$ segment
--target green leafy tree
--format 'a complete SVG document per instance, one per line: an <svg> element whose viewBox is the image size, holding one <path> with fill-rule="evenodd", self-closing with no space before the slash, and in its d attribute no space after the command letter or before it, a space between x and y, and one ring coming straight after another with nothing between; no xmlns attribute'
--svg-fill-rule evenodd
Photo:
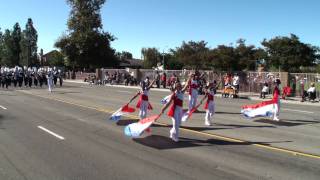
<svg viewBox="0 0 320 180"><path fill-rule="evenodd" d="M212 64L213 67L218 70L229 71L239 70L238 64L238 60L237 55L233 46L220 45L216 48L211 50L209 54L209 63Z"/></svg>
<svg viewBox="0 0 320 180"><path fill-rule="evenodd" d="M2 51L3 56L2 61L2 65L8 66L12 66L14 65L13 62L13 40L11 35L11 31L8 29L6 29L4 34L3 37L3 53Z"/></svg>
<svg viewBox="0 0 320 180"><path fill-rule="evenodd" d="M20 64L23 65L28 66L37 65L39 64L37 52L37 43L38 37L37 30L34 28L32 19L30 18L29 18L26 24L25 30L22 33L20 44L21 50L21 54L20 58L21 58Z"/></svg>
<svg viewBox="0 0 320 180"><path fill-rule="evenodd" d="M206 68L205 63L208 56L209 50L209 48L207 46L207 42L203 41L196 42L194 41L191 41L187 42L183 42L181 46L176 48L172 50L173 55L176 60L178 60L187 67L192 68Z"/></svg>
<svg viewBox="0 0 320 180"><path fill-rule="evenodd" d="M158 50L157 48L142 48L141 53L143 57L143 64L144 68L149 68L156 67L158 63L161 63L161 54Z"/></svg>
<svg viewBox="0 0 320 180"><path fill-rule="evenodd" d="M46 58L46 64L44 65L54 66L56 66L60 67L64 66L64 62L65 60L63 54L56 50L54 50L52 51L47 54L46 55L45 60Z"/></svg>
<svg viewBox="0 0 320 180"><path fill-rule="evenodd" d="M12 35L11 33L12 41L12 50L11 48L12 54L12 64L15 65L20 65L20 59L21 49L20 45L21 39L21 29L19 23L16 23L13 28Z"/></svg>
<svg viewBox="0 0 320 180"><path fill-rule="evenodd" d="M301 66L313 66L316 61L319 57L317 48L308 44L302 43L296 35L292 34L291 33L290 37L283 37L279 36L269 40L265 39L262 43L268 53L268 64L274 67L278 68L282 70L291 72L298 71Z"/></svg>
<svg viewBox="0 0 320 180"><path fill-rule="evenodd" d="M69 65L73 67L95 68L100 67L115 67L119 64L115 55L115 50L110 47L110 42L116 40L110 33L102 31L102 27L100 11L102 7L106 0L67 0L67 3L71 6L71 10L70 15L68 22L68 30L69 34L62 35L54 45L61 50L61 51L66 57Z"/></svg>
<svg viewBox="0 0 320 180"><path fill-rule="evenodd" d="M129 59L133 59L133 57L132 53L125 51L121 51L123 52L118 52L116 53L116 57L121 61L123 61Z"/></svg>
<svg viewBox="0 0 320 180"><path fill-rule="evenodd" d="M1 66L4 55L4 38L3 34L1 30L1 27L0 30L0 64Z"/></svg>

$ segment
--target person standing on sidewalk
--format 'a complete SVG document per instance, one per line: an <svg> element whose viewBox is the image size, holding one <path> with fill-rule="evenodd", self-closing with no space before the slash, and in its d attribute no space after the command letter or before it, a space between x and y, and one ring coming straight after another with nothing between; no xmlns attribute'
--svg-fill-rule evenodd
<svg viewBox="0 0 320 180"><path fill-rule="evenodd" d="M160 88L160 75L158 71L156 71L155 78L155 80L157 88Z"/></svg>
<svg viewBox="0 0 320 180"><path fill-rule="evenodd" d="M165 89L166 88L167 78L166 74L164 71L161 77L161 80L163 88Z"/></svg>

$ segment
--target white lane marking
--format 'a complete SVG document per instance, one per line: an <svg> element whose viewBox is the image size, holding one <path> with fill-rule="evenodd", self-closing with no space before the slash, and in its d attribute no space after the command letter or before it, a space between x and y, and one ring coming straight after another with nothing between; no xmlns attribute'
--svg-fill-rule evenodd
<svg viewBox="0 0 320 180"><path fill-rule="evenodd" d="M310 114L313 114L315 112L307 111L299 110L291 109L283 108L283 110L289 111L298 112Z"/></svg>
<svg viewBox="0 0 320 180"><path fill-rule="evenodd" d="M52 135L61 140L64 140L65 138L47 129L41 126L38 126L38 128Z"/></svg>
<svg viewBox="0 0 320 180"><path fill-rule="evenodd" d="M131 94L133 92L127 91L118 90L118 92L126 93L130 93Z"/></svg>
<svg viewBox="0 0 320 180"><path fill-rule="evenodd" d="M1 109L7 110L7 108L1 105L0 104L0 108L3 108Z"/></svg>

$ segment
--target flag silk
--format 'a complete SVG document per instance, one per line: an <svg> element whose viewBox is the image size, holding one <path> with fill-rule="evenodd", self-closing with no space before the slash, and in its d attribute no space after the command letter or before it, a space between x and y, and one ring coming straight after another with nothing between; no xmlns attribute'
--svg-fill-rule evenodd
<svg viewBox="0 0 320 180"><path fill-rule="evenodd" d="M278 106L277 102L274 98L273 100L265 101L262 102L258 104L250 105L246 105L242 107L241 112L245 117L251 119L251 118L262 117L271 117L277 112Z"/></svg>
<svg viewBox="0 0 320 180"><path fill-rule="evenodd" d="M153 123L158 119L159 119L160 115L154 115L143 119L138 122L127 125L124 130L125 135L131 137L137 137L141 136L144 131L148 130L148 129L152 124Z"/></svg>
<svg viewBox="0 0 320 180"><path fill-rule="evenodd" d="M124 106L121 108L120 108L115 112L111 115L110 120L117 121L118 121L122 118L120 117L126 114L135 112L135 108L129 107L129 105L126 105Z"/></svg>
<svg viewBox="0 0 320 180"><path fill-rule="evenodd" d="M186 122L190 117L191 119L192 114L198 109L201 104L198 104L198 105L191 109L191 111L188 111L184 112L184 113L181 120L183 121L181 122Z"/></svg>
<svg viewBox="0 0 320 180"><path fill-rule="evenodd" d="M172 95L169 95L165 97L161 100L161 104L163 105L168 103L169 102Z"/></svg>

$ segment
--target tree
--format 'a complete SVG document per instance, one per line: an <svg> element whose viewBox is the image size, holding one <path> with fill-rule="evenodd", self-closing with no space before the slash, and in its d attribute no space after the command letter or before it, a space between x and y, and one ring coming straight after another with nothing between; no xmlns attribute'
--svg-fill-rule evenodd
<svg viewBox="0 0 320 180"><path fill-rule="evenodd" d="M308 44L302 43L296 35L292 34L291 33L290 37L283 37L279 36L269 40L263 40L262 44L266 49L268 53L268 63L272 66L279 69L290 72L294 71L298 71L301 66L310 66L314 65L316 61L319 57L317 48Z"/></svg>
<svg viewBox="0 0 320 180"><path fill-rule="evenodd" d="M3 54L2 61L2 65L9 66L13 66L13 50L12 52L13 46L13 40L11 35L11 31L8 29L6 29L4 34L3 37L3 49L2 56Z"/></svg>
<svg viewBox="0 0 320 180"><path fill-rule="evenodd" d="M176 60L178 60L183 64L188 67L193 68L206 68L204 64L205 64L206 58L208 57L209 49L207 46L207 42L203 41L195 42L196 41L191 41L187 42L187 43L183 41L182 45L172 50L173 56L174 56Z"/></svg>
<svg viewBox="0 0 320 180"><path fill-rule="evenodd" d="M26 24L25 30L22 33L20 44L21 48L21 65L29 66L38 65L39 63L37 53L37 45L38 35L36 30L33 25L33 22L31 18L29 18Z"/></svg>
<svg viewBox="0 0 320 180"><path fill-rule="evenodd" d="M0 27L0 64L3 64L2 61L4 57L4 37Z"/></svg>
<svg viewBox="0 0 320 180"><path fill-rule="evenodd" d="M237 56L234 48L235 47L223 45L220 45L216 48L211 50L209 54L209 63L216 69L226 71L232 71L237 70L239 69L238 64Z"/></svg>
<svg viewBox="0 0 320 180"><path fill-rule="evenodd" d="M20 45L21 39L21 29L19 23L16 23L13 28L12 35L11 33L12 41L12 64L15 65L20 65L20 59L21 49Z"/></svg>
<svg viewBox="0 0 320 180"><path fill-rule="evenodd" d="M46 55L46 65L53 66L57 66L59 67L64 66L64 58L63 54L56 50L54 50L52 51L47 54Z"/></svg>
<svg viewBox="0 0 320 180"><path fill-rule="evenodd" d="M110 42L116 39L111 35L111 34L102 30L101 18L100 11L106 0L67 0L67 3L71 6L71 10L68 22L68 28L69 34L62 35L55 44L55 47L59 48L63 54L67 57L68 63L70 65L73 67L95 68L104 66L113 67L117 66L118 62L115 56L115 50L110 47Z"/></svg>
<svg viewBox="0 0 320 180"><path fill-rule="evenodd" d="M161 55L157 48L142 48L141 53L143 56L143 64L144 68L149 68L156 67L159 62L160 64L161 60Z"/></svg>
<svg viewBox="0 0 320 180"><path fill-rule="evenodd" d="M116 53L116 57L121 61L123 61L129 59L133 59L133 57L132 53L125 51L121 51L123 52L118 52Z"/></svg>

